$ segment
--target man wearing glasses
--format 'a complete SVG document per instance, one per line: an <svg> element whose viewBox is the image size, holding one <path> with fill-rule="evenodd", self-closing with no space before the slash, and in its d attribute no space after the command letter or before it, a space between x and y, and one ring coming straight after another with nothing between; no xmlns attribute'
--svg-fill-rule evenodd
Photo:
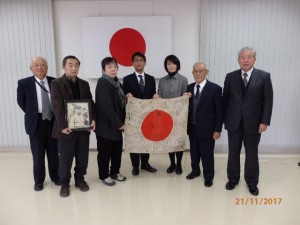
<svg viewBox="0 0 300 225"><path fill-rule="evenodd" d="M152 99L154 94L156 94L156 85L154 77L145 73L144 69L146 65L146 58L144 54L140 52L135 52L132 56L132 64L135 70L136 71L132 74L125 76L123 80L123 86L125 93L127 97L135 97L141 99ZM150 156L148 153L130 153L130 156L133 168L132 173L135 176L139 175L139 167L141 163L141 169L145 170L148 172L153 173L158 171L150 165L148 161Z"/></svg>

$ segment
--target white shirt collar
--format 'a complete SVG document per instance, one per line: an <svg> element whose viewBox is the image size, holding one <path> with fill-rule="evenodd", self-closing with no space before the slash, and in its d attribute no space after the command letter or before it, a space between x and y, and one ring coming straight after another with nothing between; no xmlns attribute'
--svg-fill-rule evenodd
<svg viewBox="0 0 300 225"><path fill-rule="evenodd" d="M207 82L207 80L205 79L199 84L202 90L203 86L204 87ZM195 87L198 83L196 81Z"/></svg>
<svg viewBox="0 0 300 225"><path fill-rule="evenodd" d="M42 80L45 84L48 84L46 75L44 78L45 79L40 80L38 77L34 76L37 82L40 83L41 83Z"/></svg>
<svg viewBox="0 0 300 225"><path fill-rule="evenodd" d="M241 75L243 79L243 74L246 73L247 73L248 77L247 76L247 80L249 80L254 68L253 66L248 72L246 72L242 70L241 71Z"/></svg>
<svg viewBox="0 0 300 225"><path fill-rule="evenodd" d="M202 91L204 87L207 82L207 80L205 79L199 84L200 86L200 93ZM197 81L194 87L194 93L196 94L198 82L197 84Z"/></svg>
<svg viewBox="0 0 300 225"><path fill-rule="evenodd" d="M145 74L144 76L144 71L143 73L139 73L135 71L135 73L137 77L138 78L139 78L138 75L142 75L144 79Z"/></svg>

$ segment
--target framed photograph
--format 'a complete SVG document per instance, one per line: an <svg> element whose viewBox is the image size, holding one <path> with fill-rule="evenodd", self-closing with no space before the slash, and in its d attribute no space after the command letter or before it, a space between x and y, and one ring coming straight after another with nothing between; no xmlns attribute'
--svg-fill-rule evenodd
<svg viewBox="0 0 300 225"><path fill-rule="evenodd" d="M81 100L66 100L65 103L66 112L66 116L68 123L68 127L72 129L74 131L86 130L90 130L91 118L91 101L89 100L83 100L79 99Z"/></svg>

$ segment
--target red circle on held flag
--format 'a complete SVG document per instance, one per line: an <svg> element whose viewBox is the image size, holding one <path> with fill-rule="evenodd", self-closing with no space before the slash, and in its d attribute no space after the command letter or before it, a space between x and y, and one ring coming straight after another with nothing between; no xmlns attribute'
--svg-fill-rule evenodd
<svg viewBox="0 0 300 225"><path fill-rule="evenodd" d="M109 46L110 51L111 55L115 58L120 65L127 66L131 66L132 62L131 58L133 53L139 51L145 54L146 50L146 43L144 38L141 33L140 34L137 30L130 28L123 28L114 33L110 41Z"/></svg>
<svg viewBox="0 0 300 225"><path fill-rule="evenodd" d="M171 115L164 111L160 110L156 110L154 111L153 111L147 115L142 123L141 128L142 133L145 138L151 141L161 141L168 137L171 132L173 128L173 120L171 116Z"/></svg>

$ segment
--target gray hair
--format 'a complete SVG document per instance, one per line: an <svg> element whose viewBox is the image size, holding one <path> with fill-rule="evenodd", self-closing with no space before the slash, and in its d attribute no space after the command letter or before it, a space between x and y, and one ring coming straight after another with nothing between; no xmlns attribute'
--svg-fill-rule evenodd
<svg viewBox="0 0 300 225"><path fill-rule="evenodd" d="M240 51L239 49L238 55L238 59L239 58L242 52L245 51L252 51L254 54L254 58L256 58L256 53L257 53L255 48L246 46L247 47L243 47Z"/></svg>
<svg viewBox="0 0 300 225"><path fill-rule="evenodd" d="M45 64L47 67L48 65L47 61L44 57L38 56L33 57L31 59L30 66L32 66L33 61L37 59L41 59Z"/></svg>
<svg viewBox="0 0 300 225"><path fill-rule="evenodd" d="M206 65L207 64L200 62L196 62L195 64L194 62L193 68L193 70L195 66L198 65L204 65L204 66L207 70Z"/></svg>

